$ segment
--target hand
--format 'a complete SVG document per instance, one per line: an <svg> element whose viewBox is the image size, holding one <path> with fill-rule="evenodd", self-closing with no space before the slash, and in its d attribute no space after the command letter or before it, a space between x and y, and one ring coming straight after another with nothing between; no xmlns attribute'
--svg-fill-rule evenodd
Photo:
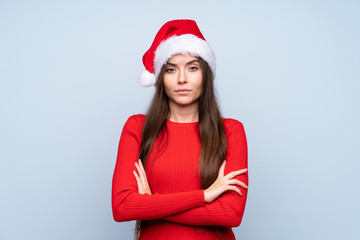
<svg viewBox="0 0 360 240"><path fill-rule="evenodd" d="M135 162L135 166L139 174L138 175L134 169L133 173L136 179L138 187L138 193L142 194L146 194L145 193L150 195L152 194L151 191L146 175L143 165L140 159L139 158L138 162Z"/></svg>
<svg viewBox="0 0 360 240"><path fill-rule="evenodd" d="M216 180L210 187L205 190L204 191L205 203L209 203L213 201L223 193L230 190L236 192L240 195L242 195L241 191L240 191L236 185L240 186L247 190L247 185L240 181L234 178L235 177L241 174L247 173L247 169L243 169L231 172L224 176L224 172L225 168L226 160L224 160L219 170L218 176Z"/></svg>

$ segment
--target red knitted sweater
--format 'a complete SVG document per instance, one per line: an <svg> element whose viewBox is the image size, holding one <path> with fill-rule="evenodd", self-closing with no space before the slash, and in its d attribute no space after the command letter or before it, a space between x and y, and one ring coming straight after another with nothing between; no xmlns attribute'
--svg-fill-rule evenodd
<svg viewBox="0 0 360 240"><path fill-rule="evenodd" d="M151 152L146 168L146 172L152 193L152 195L138 193L136 180L132 173L135 168L134 164L138 159L140 147L142 129L145 119L145 115L134 115L129 118L124 126L120 140L116 164L113 177L112 196L112 208L115 221L146 220L140 235L141 240L155 239L159 240L208 239L221 239L212 228L206 228L202 226L226 226L224 239L235 239L231 227L239 226L244 212L247 194L247 190L240 188L243 197L232 191L227 191L210 204L204 202L204 190L200 188L198 168L197 167L201 146L199 135L198 123L178 123L167 120L168 142L165 149L154 157L155 151ZM227 142L225 175L231 171L247 168L247 143L243 126L240 122L233 119L223 119ZM235 177L248 185L248 173Z"/></svg>

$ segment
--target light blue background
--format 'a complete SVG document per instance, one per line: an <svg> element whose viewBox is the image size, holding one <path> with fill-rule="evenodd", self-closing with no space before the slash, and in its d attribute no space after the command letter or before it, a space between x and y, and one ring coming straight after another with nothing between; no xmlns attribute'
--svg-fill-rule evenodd
<svg viewBox="0 0 360 240"><path fill-rule="evenodd" d="M0 0L0 102L1 106L0 129L1 158L0 173L0 239L131 239L134 222L117 223L112 219L111 204L111 184L121 130L128 116L145 111L153 92L153 88L143 88L137 84L137 76L143 69L141 58L150 45L158 29L166 21L179 18L194 18L218 57L218 66L216 84L224 116L235 118L243 122L247 133L249 152L249 192L247 206L241 226L234 229L237 239L258 240L267 239L360 239L359 219L360 185L359 111L360 49L360 2L348 0L328 1L117 1L38 1Z"/></svg>

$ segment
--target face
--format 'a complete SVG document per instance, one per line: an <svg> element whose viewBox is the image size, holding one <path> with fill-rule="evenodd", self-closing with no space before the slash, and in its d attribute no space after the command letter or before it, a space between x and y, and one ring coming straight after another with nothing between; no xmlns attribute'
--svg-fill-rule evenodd
<svg viewBox="0 0 360 240"><path fill-rule="evenodd" d="M178 55L173 55L166 65L165 68L165 73L163 79L165 92L169 99L169 104L170 108L175 107L187 107L191 106L196 107L198 106L198 100L201 95L202 91L203 75L201 67L199 62L197 58L191 55L187 55L177 54Z"/></svg>

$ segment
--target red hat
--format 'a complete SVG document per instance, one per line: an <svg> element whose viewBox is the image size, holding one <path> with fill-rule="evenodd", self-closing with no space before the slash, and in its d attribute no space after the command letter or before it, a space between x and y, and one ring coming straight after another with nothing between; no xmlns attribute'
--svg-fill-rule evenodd
<svg viewBox="0 0 360 240"><path fill-rule="evenodd" d="M166 23L161 27L148 51L143 56L143 63L146 69L139 77L139 83L144 86L150 86L154 85L162 67L174 54L190 54L204 59L209 65L214 75L215 75L216 65L216 60L215 55L203 36L194 20L174 20Z"/></svg>

